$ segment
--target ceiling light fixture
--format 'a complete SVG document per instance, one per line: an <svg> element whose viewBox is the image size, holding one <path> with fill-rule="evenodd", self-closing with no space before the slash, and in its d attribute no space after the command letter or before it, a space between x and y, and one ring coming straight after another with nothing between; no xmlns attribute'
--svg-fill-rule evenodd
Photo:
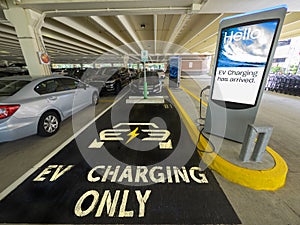
<svg viewBox="0 0 300 225"><path fill-rule="evenodd" d="M140 25L142 29L145 29L146 24L145 26L145 24L142 24Z"/></svg>

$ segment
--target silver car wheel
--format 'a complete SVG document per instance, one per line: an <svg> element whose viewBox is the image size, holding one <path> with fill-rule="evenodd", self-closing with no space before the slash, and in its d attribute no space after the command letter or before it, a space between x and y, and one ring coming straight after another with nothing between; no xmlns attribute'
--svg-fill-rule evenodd
<svg viewBox="0 0 300 225"><path fill-rule="evenodd" d="M44 126L44 130L49 133L53 133L54 132L58 129L59 123L58 119L54 116L52 115L50 115L45 118L43 126Z"/></svg>

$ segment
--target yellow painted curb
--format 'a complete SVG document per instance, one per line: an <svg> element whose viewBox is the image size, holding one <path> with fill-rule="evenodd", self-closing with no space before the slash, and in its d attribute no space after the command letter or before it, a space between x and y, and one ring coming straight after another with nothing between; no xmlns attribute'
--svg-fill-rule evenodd
<svg viewBox="0 0 300 225"><path fill-rule="evenodd" d="M230 181L241 185L250 188L257 190L268 190L273 191L279 189L285 185L286 177L288 170L287 164L282 157L269 147L265 148L273 158L275 162L275 166L273 168L266 170L254 170L243 168L229 162L218 155L214 152L208 153L198 151L198 152L202 159L209 167L217 172L222 176ZM208 152L212 149L207 140L201 135L199 141L198 141L200 133L198 129L193 122L189 116L182 107L168 87L167 89L170 96L175 105L180 112L183 121L186 127L193 142L197 145L198 149L207 149Z"/></svg>

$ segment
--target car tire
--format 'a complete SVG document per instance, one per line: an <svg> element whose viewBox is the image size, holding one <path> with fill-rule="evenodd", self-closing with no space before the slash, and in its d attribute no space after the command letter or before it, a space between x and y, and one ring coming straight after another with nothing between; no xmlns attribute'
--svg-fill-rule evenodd
<svg viewBox="0 0 300 225"><path fill-rule="evenodd" d="M60 119L57 113L53 111L47 111L49 112L44 113L41 117L38 124L38 135L41 136L45 137L54 135L59 129L60 125Z"/></svg>
<svg viewBox="0 0 300 225"><path fill-rule="evenodd" d="M92 96L92 105L94 105L94 106L98 104L99 98L99 96L95 91Z"/></svg>

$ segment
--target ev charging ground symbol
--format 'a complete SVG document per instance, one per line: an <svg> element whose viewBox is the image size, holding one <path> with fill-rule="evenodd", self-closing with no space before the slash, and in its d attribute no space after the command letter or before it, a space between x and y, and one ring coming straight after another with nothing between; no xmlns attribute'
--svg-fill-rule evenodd
<svg viewBox="0 0 300 225"><path fill-rule="evenodd" d="M172 144L172 140L168 139L171 133L167 130L163 129L159 129L159 127L154 123L119 123L112 128L114 129L108 129L102 130L99 134L100 142L96 137L94 140L89 146L88 148L91 149L100 149L106 141L124 141L124 139L121 135L125 133L127 133L128 139L125 144L127 144L137 137L141 134L147 134L147 137L142 138L141 141L143 142L152 141L156 142L155 141L159 143L159 149L169 149L169 150L173 149ZM136 126L136 128L132 131L129 129L118 129L123 126ZM151 129L139 129L140 127L144 127L146 126L153 128Z"/></svg>

